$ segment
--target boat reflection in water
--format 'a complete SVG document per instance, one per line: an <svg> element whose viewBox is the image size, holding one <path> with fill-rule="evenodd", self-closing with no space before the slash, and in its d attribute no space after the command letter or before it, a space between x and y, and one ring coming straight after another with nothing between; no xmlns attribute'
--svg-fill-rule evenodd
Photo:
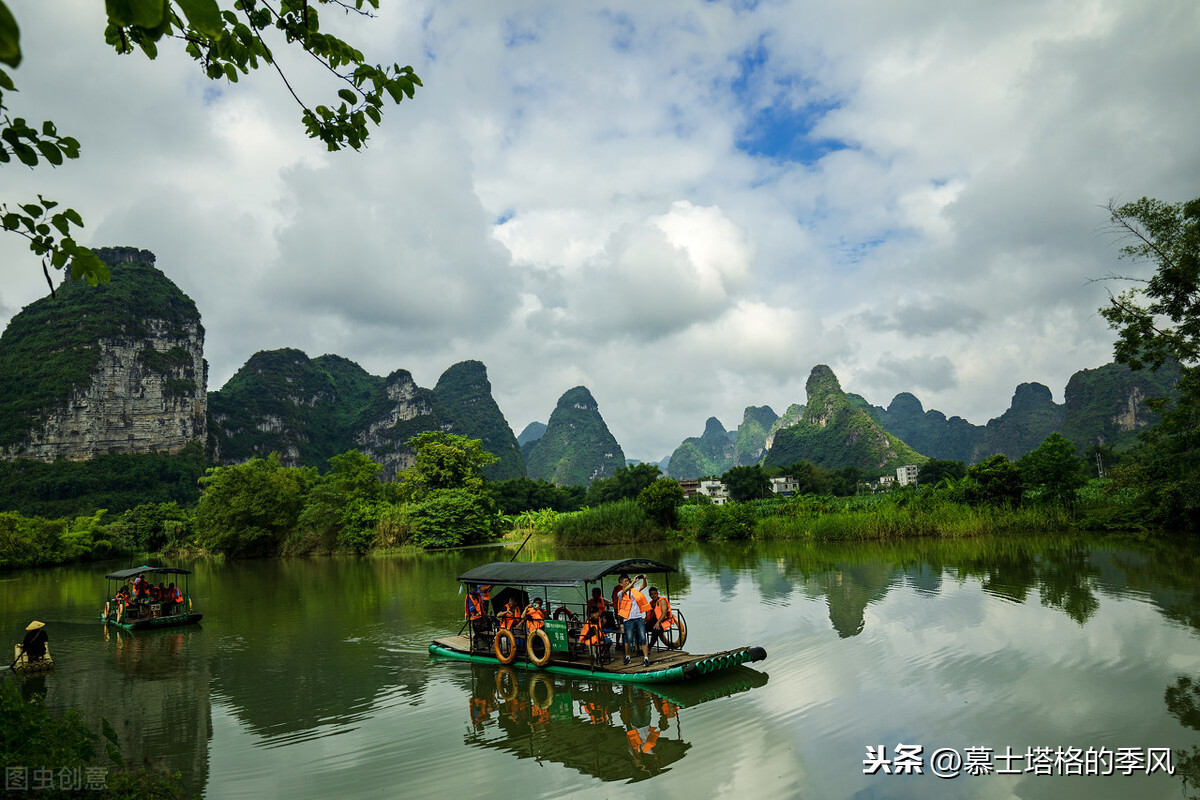
<svg viewBox="0 0 1200 800"><path fill-rule="evenodd" d="M152 676L170 676L185 668L186 645L196 631L182 628L156 630L134 633L106 625L103 629L105 642L115 655L116 664L121 672L129 675Z"/></svg>
<svg viewBox="0 0 1200 800"><path fill-rule="evenodd" d="M769 676L742 665L707 679L675 684L633 685L515 670L510 667L471 666L469 674L469 730L464 739L467 745L509 751L517 757L551 761L605 781L638 781L660 774L682 759L692 745L683 737L682 723L688 707L765 685Z"/></svg>

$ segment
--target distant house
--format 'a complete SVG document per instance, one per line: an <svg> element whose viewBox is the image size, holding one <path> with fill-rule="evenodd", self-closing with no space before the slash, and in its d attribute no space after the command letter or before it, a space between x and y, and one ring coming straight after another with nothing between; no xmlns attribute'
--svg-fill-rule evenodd
<svg viewBox="0 0 1200 800"><path fill-rule="evenodd" d="M896 469L896 480L900 487L911 485L916 485L919 471L917 465L906 465Z"/></svg>
<svg viewBox="0 0 1200 800"><path fill-rule="evenodd" d="M711 498L715 505L724 505L729 499L729 493L727 488L721 481L713 480L704 480L699 482L699 487L698 492Z"/></svg>
<svg viewBox="0 0 1200 800"><path fill-rule="evenodd" d="M685 501L692 498L699 492L700 482L699 480L681 480L677 482L683 493Z"/></svg>
<svg viewBox="0 0 1200 800"><path fill-rule="evenodd" d="M879 478L877 483L872 486L873 490L886 492L889 491L893 488L896 481L895 477L888 475L884 475Z"/></svg>
<svg viewBox="0 0 1200 800"><path fill-rule="evenodd" d="M798 482L792 476L785 476L783 477L773 477L769 479L771 491L775 494L787 497L793 496L798 492L799 486Z"/></svg>

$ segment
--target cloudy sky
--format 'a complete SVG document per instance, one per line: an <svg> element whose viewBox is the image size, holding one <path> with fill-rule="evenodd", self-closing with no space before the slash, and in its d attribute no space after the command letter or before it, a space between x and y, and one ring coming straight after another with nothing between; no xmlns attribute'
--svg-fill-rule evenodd
<svg viewBox="0 0 1200 800"><path fill-rule="evenodd" d="M1119 263L1103 205L1149 196L1173 202L1200 195L1199 4L1170 0L672 2L384 2L375 20L323 16L375 62L412 64L426 85L413 101L390 107L366 150L331 154L304 136L297 106L274 73L263 70L235 84L211 82L169 43L155 62L106 50L100 2L6 0L20 23L25 61L11 73L21 92L3 96L12 116L52 120L83 143L82 158L57 169L3 166L0 200L22 203L42 193L82 212L87 245L136 245L156 252L159 266L196 301L206 327L211 389L219 388L254 351L284 347L345 355L379 376L404 367L425 387L457 360L484 361L498 402L515 431L548 416L564 390L586 384L628 457L658 461L713 415L734 429L747 405L804 403L804 382L814 364L830 364L845 387L880 405L909 390L931 407L981 424L1004 411L1018 382L1040 381L1060 400L1071 373L1110 361L1113 336L1097 313L1107 289L1088 280L1137 268ZM48 291L38 261L12 235L0 236L0 324ZM287 60L288 75L310 105L330 101L328 85L300 60Z"/></svg>

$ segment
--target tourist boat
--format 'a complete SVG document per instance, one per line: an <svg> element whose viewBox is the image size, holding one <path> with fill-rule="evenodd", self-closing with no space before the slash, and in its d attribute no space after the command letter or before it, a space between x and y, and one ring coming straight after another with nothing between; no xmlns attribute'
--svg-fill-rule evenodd
<svg viewBox="0 0 1200 800"><path fill-rule="evenodd" d="M711 654L691 654L681 649L687 637L687 624L680 609L671 606L677 624L667 631L665 646L651 651L651 665L643 666L639 647L635 658L627 665L614 644L610 661L598 664L590 648L579 644L579 633L593 588L598 587L607 603L602 580L607 576L662 573L665 577L665 595L669 603L669 575L677 570L660 562L637 558L600 561L496 562L471 569L457 578L470 589L477 586L490 586L490 608L485 618L465 622L457 635L435 639L429 648L432 655L445 658L542 670L555 674L593 677L628 683L658 683L688 680L765 659L766 651L760 647L742 647ZM541 597L548 612L543 628L527 633L523 624L510 631L500 628L498 615L511 598L523 609L536 597ZM549 590L556 590L553 604Z"/></svg>
<svg viewBox="0 0 1200 800"><path fill-rule="evenodd" d="M138 630L198 623L204 615L194 612L188 586L190 569L142 566L113 572L106 575L108 589L100 620L128 630ZM184 586L180 587L181 601L173 602L168 598L135 600L130 601L117 594L121 587L137 578L148 581L147 576L184 576Z"/></svg>

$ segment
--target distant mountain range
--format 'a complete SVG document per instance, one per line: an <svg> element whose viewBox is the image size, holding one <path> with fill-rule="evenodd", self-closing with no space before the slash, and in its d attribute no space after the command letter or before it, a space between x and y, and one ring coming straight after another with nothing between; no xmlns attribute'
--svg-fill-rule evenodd
<svg viewBox="0 0 1200 800"><path fill-rule="evenodd" d="M391 476L413 462L405 441L423 430L444 430L478 439L500 460L486 472L494 480L523 476L582 486L626 464L624 452L607 427L588 388L579 385L562 394L547 423L533 422L517 438L494 400L484 364L468 360L448 367L432 390L418 386L406 369L375 377L351 360L333 354L311 358L295 348L255 353L219 391L206 392L207 366L203 358L204 331L195 304L154 266L154 254L134 248L104 248L97 251L112 269L112 281L95 288L69 283L59 288L59 300L42 299L16 314L0 338L0 459L87 459L106 453L175 453L191 442L203 443L212 463L231 464L277 451L285 464L324 467L328 457L355 447L378 461ZM1064 404L1054 404L1049 388L1033 382L1019 385L1005 414L981 426L928 409L912 393L899 393L885 409L844 391L830 368L818 364L808 377L806 403L792 405L779 417L769 406L748 406L735 432L710 417L701 436L685 439L664 462L668 473L679 479L721 474L735 465L786 465L802 459L833 469L851 465L877 473L930 457L972 462L997 452L1016 458L1038 445L1050 432L1060 431L1082 449L1100 442L1123 448L1156 419L1146 400L1170 394L1179 371L1138 372L1113 364L1076 373L1066 387Z"/></svg>

